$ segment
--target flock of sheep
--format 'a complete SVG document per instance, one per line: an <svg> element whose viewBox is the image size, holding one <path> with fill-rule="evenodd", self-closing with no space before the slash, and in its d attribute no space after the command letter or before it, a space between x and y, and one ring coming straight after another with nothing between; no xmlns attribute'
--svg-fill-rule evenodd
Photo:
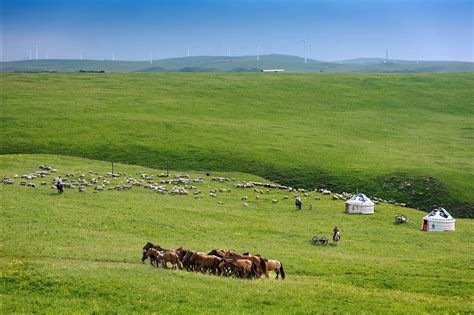
<svg viewBox="0 0 474 315"><path fill-rule="evenodd" d="M111 172L101 175L93 171L79 174L67 173L62 178L63 189L76 189L81 193L91 190L95 193L107 190L121 191L130 190L134 187L141 187L150 191L161 194L180 195L191 195L197 199L204 198L205 194L201 184L207 181L202 177L192 178L187 174L176 174L172 176L166 173L162 173L155 176L150 174L140 172L137 179L131 175L124 172ZM212 182L221 183L233 183L234 188L240 190L252 190L256 199L260 199L260 196L271 193L274 190L284 191L292 194L296 197L302 195L309 198L311 191L300 188L296 189L288 186L271 183L267 183L252 181L237 182L236 178L216 177L210 177ZM35 188L39 185L44 186L48 184L43 178L55 174L58 170L47 165L40 165L39 170L19 176L7 177L3 178L2 183L8 185L14 184L16 180L20 180L19 185ZM313 190L324 195L332 195L332 200L348 200L354 195L346 192L340 193L333 193L325 188ZM233 189L225 188L213 188L208 184L208 195L212 198L218 198L219 194L230 193ZM405 204L373 197L374 203L393 203L394 205L403 207L407 205ZM245 194L240 197L243 207L249 207L249 198ZM51 188L56 189L55 183L55 178L51 178ZM285 195L280 198L285 201L289 199L289 195ZM277 198L270 201L275 204L279 202ZM39 183L32 181L39 178L43 180ZM223 200L218 200L217 204L223 204ZM316 195L314 199L320 199Z"/></svg>

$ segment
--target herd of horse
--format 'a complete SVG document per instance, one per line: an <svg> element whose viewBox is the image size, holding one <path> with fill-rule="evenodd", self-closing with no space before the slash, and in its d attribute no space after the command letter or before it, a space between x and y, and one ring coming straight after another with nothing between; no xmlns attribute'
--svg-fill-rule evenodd
<svg viewBox="0 0 474 315"><path fill-rule="evenodd" d="M285 274L282 263L277 260L272 260L264 258L259 255L252 255L248 252L241 254L231 250L219 249L212 250L208 253L200 252L195 251L181 247L173 250L163 248L148 241L143 248L142 262L149 258L150 262L153 266L168 269L168 263L170 263L172 269L178 269L222 276L230 276L247 279L259 279L263 277L269 278L269 273L275 271L277 280L281 274L281 280L285 279Z"/></svg>

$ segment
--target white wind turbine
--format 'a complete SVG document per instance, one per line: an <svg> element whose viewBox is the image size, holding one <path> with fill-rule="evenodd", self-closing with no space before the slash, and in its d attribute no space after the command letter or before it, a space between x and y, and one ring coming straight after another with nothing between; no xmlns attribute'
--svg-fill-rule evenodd
<svg viewBox="0 0 474 315"><path fill-rule="evenodd" d="M306 65L307 61L307 45L310 49L309 41L307 40L303 40L300 42L303 42L304 46L304 62Z"/></svg>

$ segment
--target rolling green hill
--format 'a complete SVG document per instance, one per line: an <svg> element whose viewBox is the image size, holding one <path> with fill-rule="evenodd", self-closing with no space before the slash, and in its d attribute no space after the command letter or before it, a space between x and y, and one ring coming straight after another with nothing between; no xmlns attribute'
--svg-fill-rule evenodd
<svg viewBox="0 0 474 315"><path fill-rule="evenodd" d="M250 189L237 189L232 184L247 180L267 181L249 174L213 172L208 177L202 172L189 172L191 178L204 177L204 183L192 183L203 192L202 197L162 195L136 185L130 190L107 190L93 193L95 184L82 193L76 189L67 189L61 197L49 188L53 175L27 180L36 184L36 188L20 186L21 177L11 185L0 185L2 198L1 217L1 274L0 299L3 313L269 313L377 313L390 314L413 313L471 313L474 309L472 297L474 293L472 262L474 228L472 219L456 219L456 233L426 233L419 230L424 212L384 204L377 206L375 215L345 215L343 202L312 192L303 198L303 211L295 211L292 198L285 200L286 191L273 190L259 194ZM169 248L181 246L203 251L215 248L230 248L239 252L248 251L282 261L287 278L283 281L273 279L245 280L154 268L141 262L142 247L147 240ZM39 165L47 164L59 170L54 176L60 175L70 183L81 178L88 181L110 172L110 163L65 156L39 155L1 155L0 160L0 177L12 177L37 171ZM124 183L125 178L140 179L140 173L152 174L157 182L160 170L128 165L115 164L115 173L128 173L115 179L108 178L111 187ZM315 235L329 235L334 225L339 225L343 239L337 247L311 245L308 241ZM394 225L394 216L401 211L409 218L409 224ZM233 177L237 181L222 183L210 180L215 176ZM207 192L217 188L232 189L212 197ZM248 207L242 207L241 195L248 195ZM52 115L53 109L43 115Z"/></svg>
<svg viewBox="0 0 474 315"><path fill-rule="evenodd" d="M215 56L204 56L173 58L154 60L152 64L148 61L74 60L33 60L4 62L0 63L0 71L7 72L47 71L68 72L76 72L80 70L94 71L103 70L110 72L258 72L262 69L284 69L288 72L337 72L394 73L439 72L474 72L474 63L466 62L434 61L422 61L418 64L414 61L406 61L402 60L385 64L382 59L372 58L362 58L336 62L322 62L309 59L307 65L301 57L282 55L263 55L258 62L254 56L231 57Z"/></svg>
<svg viewBox="0 0 474 315"><path fill-rule="evenodd" d="M181 73L151 74L2 74L1 154L20 153L44 153L69 155L162 168L166 164L176 170L238 171L256 174L268 179L297 187L317 188L326 187L334 191L363 191L370 195L428 210L436 206L444 206L455 216L473 217L473 190L474 162L472 158L474 114L474 76L470 74L267 74Z"/></svg>

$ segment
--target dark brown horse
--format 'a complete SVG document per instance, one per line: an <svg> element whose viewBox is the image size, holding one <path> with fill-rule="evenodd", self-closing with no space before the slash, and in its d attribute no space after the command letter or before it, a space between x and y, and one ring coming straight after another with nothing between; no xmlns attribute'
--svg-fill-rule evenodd
<svg viewBox="0 0 474 315"><path fill-rule="evenodd" d="M147 255L148 250L151 248L153 248L159 251L163 251L164 250L161 246L153 244L154 243L148 242L147 242L145 246L143 248L142 262L144 263L145 260L149 257L150 257L150 264L151 262L152 266L155 261L155 259L154 258Z"/></svg>

